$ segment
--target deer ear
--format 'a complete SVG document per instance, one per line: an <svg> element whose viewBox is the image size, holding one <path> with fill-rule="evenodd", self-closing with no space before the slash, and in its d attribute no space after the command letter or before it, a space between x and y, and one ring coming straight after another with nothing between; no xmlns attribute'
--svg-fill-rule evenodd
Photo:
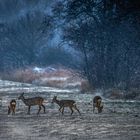
<svg viewBox="0 0 140 140"><path fill-rule="evenodd" d="M58 98L56 97L58 96L54 96L54 99Z"/></svg>

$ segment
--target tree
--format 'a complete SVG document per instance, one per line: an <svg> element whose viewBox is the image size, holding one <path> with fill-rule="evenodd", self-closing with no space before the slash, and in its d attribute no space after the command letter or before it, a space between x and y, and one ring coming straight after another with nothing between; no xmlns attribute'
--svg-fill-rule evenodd
<svg viewBox="0 0 140 140"><path fill-rule="evenodd" d="M6 64L11 66L9 67L13 68L17 67L22 67L28 64L32 65L36 60L38 56L37 53L40 48L41 50L41 48L49 38L52 32L51 31L53 24L53 23L50 17L40 12L36 11L37 12L29 13L28 13L22 17L20 17L15 21L9 23L5 23L5 28L7 29L1 33L4 39L5 37L7 44L8 45L2 46L4 51L3 52L3 58L6 68L7 70L7 68ZM45 25L45 30L44 28Z"/></svg>
<svg viewBox="0 0 140 140"><path fill-rule="evenodd" d="M99 87L106 87L115 86L122 82L126 84L125 88L127 89L130 85L129 81L131 81L131 77L135 75L135 70L140 68L138 66L139 62L138 61L139 57L136 53L140 51L138 47L140 43L139 41L139 29L138 25L139 25L138 13L139 13L138 9L139 1L133 1L129 0L125 1L113 0L115 1L107 0L96 1L94 0L63 0L62 3L60 2L54 6L54 13L59 13L54 16L58 23L59 19L59 23L63 23L63 27L61 26L63 33L63 40L67 41L70 45L78 50L83 53L84 60L83 63L85 63L83 69L85 72L85 74L92 85ZM134 29L133 26L137 27L137 29Z"/></svg>

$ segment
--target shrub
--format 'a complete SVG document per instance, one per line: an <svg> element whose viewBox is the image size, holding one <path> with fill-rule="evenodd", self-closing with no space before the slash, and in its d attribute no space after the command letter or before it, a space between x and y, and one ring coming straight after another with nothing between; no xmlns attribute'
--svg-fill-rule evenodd
<svg viewBox="0 0 140 140"><path fill-rule="evenodd" d="M82 93L90 91L93 89L87 80L82 80L81 83L81 89L80 89Z"/></svg>

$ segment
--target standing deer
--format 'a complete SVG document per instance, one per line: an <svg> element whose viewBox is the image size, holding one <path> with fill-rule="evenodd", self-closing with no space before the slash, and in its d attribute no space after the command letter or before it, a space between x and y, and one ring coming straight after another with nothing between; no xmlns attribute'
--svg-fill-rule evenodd
<svg viewBox="0 0 140 140"><path fill-rule="evenodd" d="M63 116L64 112L64 109L65 107L69 107L71 111L71 116L73 113L73 109L77 110L80 115L81 115L80 111L78 109L74 100L58 100L56 95L55 97L54 95L52 102L53 104L54 102L60 106L59 110L62 114Z"/></svg>
<svg viewBox="0 0 140 140"><path fill-rule="evenodd" d="M94 112L96 106L98 110L98 113L101 113L103 108L103 105L101 104L102 102L102 98L99 96L95 96L93 99L93 112Z"/></svg>
<svg viewBox="0 0 140 140"><path fill-rule="evenodd" d="M10 103L8 107L8 116L12 111L12 115L16 114L15 113L16 107L16 100L12 99L10 102Z"/></svg>
<svg viewBox="0 0 140 140"><path fill-rule="evenodd" d="M38 110L37 114L39 114L41 110L41 105L43 107L44 111L45 114L45 106L43 104L44 99L41 97L37 97L29 98L25 99L24 97L24 93L22 93L19 97L18 99L20 100L21 99L24 103L27 107L28 105L28 110L27 114L30 114L30 110L31 106L39 105L37 106L39 106L39 110Z"/></svg>

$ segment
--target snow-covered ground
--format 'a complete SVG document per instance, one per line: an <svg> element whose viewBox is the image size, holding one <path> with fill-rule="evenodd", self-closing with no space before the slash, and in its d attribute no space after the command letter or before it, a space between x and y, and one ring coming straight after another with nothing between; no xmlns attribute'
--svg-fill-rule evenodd
<svg viewBox="0 0 140 140"><path fill-rule="evenodd" d="M92 108L92 102L93 94L81 94L79 90L62 89L46 87L39 87L29 84L13 82L5 81L0 81L0 103L1 101L0 108L0 140L91 140L95 139L106 140L139 140L140 134L140 102L136 101L111 100L105 99L103 96L103 100L104 108L103 113L97 115L97 110L93 115ZM37 96L41 96L45 99L44 103L46 107L46 114L41 113L40 115L35 115L38 109L37 105L31 108L31 115L27 115L27 108L21 100L17 100L17 104L16 115L12 116L13 115L7 115L7 108L8 104L11 99L17 99L21 92L25 92L25 98ZM77 105L81 112L81 117L76 111L71 117L69 109L65 109L65 114L63 117L58 111L58 106L55 104L51 104L51 101L54 95L57 95L59 99L74 99L77 103ZM100 92L94 94L101 94Z"/></svg>

